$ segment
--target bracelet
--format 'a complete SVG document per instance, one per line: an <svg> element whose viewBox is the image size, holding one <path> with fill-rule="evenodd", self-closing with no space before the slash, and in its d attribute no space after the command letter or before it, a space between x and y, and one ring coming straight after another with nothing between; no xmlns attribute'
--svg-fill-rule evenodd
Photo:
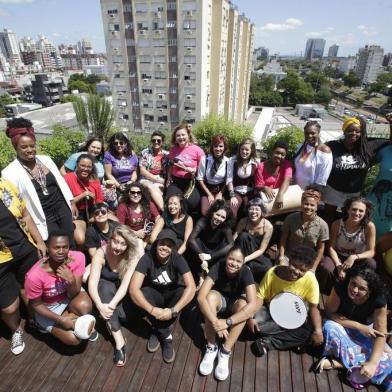
<svg viewBox="0 0 392 392"><path fill-rule="evenodd" d="M360 259L359 255L357 254L356 253L357 260Z"/></svg>
<svg viewBox="0 0 392 392"><path fill-rule="evenodd" d="M230 191L229 194L230 197L235 197L235 191L233 190L234 191Z"/></svg>
<svg viewBox="0 0 392 392"><path fill-rule="evenodd" d="M152 314L154 309L154 306L152 306L151 311L148 313Z"/></svg>

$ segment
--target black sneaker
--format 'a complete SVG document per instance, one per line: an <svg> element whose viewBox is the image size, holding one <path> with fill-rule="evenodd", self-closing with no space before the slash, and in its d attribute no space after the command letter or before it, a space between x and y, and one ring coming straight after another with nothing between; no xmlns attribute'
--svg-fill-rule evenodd
<svg viewBox="0 0 392 392"><path fill-rule="evenodd" d="M175 359L175 351L173 347L172 335L168 335L170 336L163 340L163 344L162 349L163 360L167 363L172 363Z"/></svg>
<svg viewBox="0 0 392 392"><path fill-rule="evenodd" d="M148 340L147 345L147 351L151 353L152 353L158 350L160 343L158 338L154 331L153 331Z"/></svg>

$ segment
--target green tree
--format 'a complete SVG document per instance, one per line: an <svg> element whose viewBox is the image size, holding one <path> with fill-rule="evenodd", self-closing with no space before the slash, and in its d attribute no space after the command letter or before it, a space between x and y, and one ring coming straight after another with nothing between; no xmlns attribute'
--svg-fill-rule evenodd
<svg viewBox="0 0 392 392"><path fill-rule="evenodd" d="M356 74L352 71L351 70L349 74L343 75L342 79L345 85L351 88L354 87L360 86L361 82L361 81Z"/></svg>
<svg viewBox="0 0 392 392"><path fill-rule="evenodd" d="M208 151L210 147L212 137L218 135L224 135L227 140L229 148L228 154L231 155L237 152L238 144L246 138L252 138L252 129L247 125L227 120L214 114L210 114L194 126L193 132L197 139L198 144L206 151Z"/></svg>
<svg viewBox="0 0 392 392"><path fill-rule="evenodd" d="M306 83L297 73L292 71L288 71L286 78L282 79L278 84L278 89L283 90L282 94L285 105L290 105L294 106L299 103L305 104L306 103L312 103L314 99L314 91L310 83Z"/></svg>
<svg viewBox="0 0 392 392"><path fill-rule="evenodd" d="M41 154L47 155L51 157L58 167L61 167L67 158L73 153L77 151L79 145L85 140L85 136L83 132L70 130L66 128L60 124L53 124L53 134L49 137L45 139L38 142L38 149Z"/></svg>
<svg viewBox="0 0 392 392"><path fill-rule="evenodd" d="M114 111L109 101L105 97L101 97L95 94L90 94L85 103L82 98L78 97L77 98L73 105L79 127L84 130L88 134L92 133L92 134L106 140L114 123L114 118L115 116Z"/></svg>
<svg viewBox="0 0 392 392"><path fill-rule="evenodd" d="M290 127L283 128L278 131L277 134L264 141L262 145L262 149L270 156L271 156L274 144L279 140L285 140L289 146L286 158L292 160L298 148L304 141L304 136L303 132L300 128L293 126L288 126Z"/></svg>
<svg viewBox="0 0 392 392"><path fill-rule="evenodd" d="M91 92L91 85L81 80L72 80L68 82L68 90L70 91L77 90L81 93L87 93Z"/></svg>
<svg viewBox="0 0 392 392"><path fill-rule="evenodd" d="M15 101L13 97L7 93L4 93L0 95L0 117L5 117L6 113L5 106L11 104L15 103Z"/></svg>
<svg viewBox="0 0 392 392"><path fill-rule="evenodd" d="M314 101L317 103L322 103L320 104L328 105L330 102L332 98L332 95L329 86L325 85L322 85L315 95Z"/></svg>
<svg viewBox="0 0 392 392"><path fill-rule="evenodd" d="M60 102L63 103L73 102L76 101L77 97L76 95L72 94L67 94L60 97Z"/></svg>
<svg viewBox="0 0 392 392"><path fill-rule="evenodd" d="M6 136L4 132L0 132L0 170L3 170L11 161L15 159L16 154L11 142L9 138Z"/></svg>
<svg viewBox="0 0 392 392"><path fill-rule="evenodd" d="M257 96L258 101L257 105L260 106L268 106L273 107L282 106L283 104L283 99L281 94L277 91L264 91L266 92L262 92Z"/></svg>
<svg viewBox="0 0 392 392"><path fill-rule="evenodd" d="M305 76L304 80L306 81L304 82L310 83L313 89L317 91L322 87L320 86L329 85L329 81L327 77L320 72L315 72L313 71Z"/></svg>

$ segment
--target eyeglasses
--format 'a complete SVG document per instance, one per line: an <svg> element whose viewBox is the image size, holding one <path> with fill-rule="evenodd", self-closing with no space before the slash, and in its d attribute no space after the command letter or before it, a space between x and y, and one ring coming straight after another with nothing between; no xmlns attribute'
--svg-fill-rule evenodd
<svg viewBox="0 0 392 392"><path fill-rule="evenodd" d="M116 141L115 140L114 145L118 146L116 145L121 145L121 146L125 145L125 142L121 141Z"/></svg>
<svg viewBox="0 0 392 392"><path fill-rule="evenodd" d="M162 140L160 139L151 139L152 143L154 143L161 144L162 142Z"/></svg>
<svg viewBox="0 0 392 392"><path fill-rule="evenodd" d="M97 216L102 215L106 215L108 212L109 211L105 208L101 208L99 209L95 211L94 210L94 215Z"/></svg>
<svg viewBox="0 0 392 392"><path fill-rule="evenodd" d="M129 191L129 195L130 194L135 196L140 195L143 193L140 191Z"/></svg>

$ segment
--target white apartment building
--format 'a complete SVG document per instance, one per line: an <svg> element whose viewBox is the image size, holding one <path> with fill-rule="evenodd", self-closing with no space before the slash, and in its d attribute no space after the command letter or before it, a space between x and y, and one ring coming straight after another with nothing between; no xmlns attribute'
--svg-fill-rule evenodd
<svg viewBox="0 0 392 392"><path fill-rule="evenodd" d="M19 50L18 41L14 32L8 29L4 29L0 34L0 50L10 63L10 64L18 66L21 65L21 59Z"/></svg>
<svg viewBox="0 0 392 392"><path fill-rule="evenodd" d="M343 73L346 74L347 74L355 68L357 60L355 56L351 56L344 58L340 58L339 61L338 70Z"/></svg>
<svg viewBox="0 0 392 392"><path fill-rule="evenodd" d="M382 69L382 65L384 53L384 49L377 45L367 45L363 48L360 48L357 55L358 59L355 71L357 75L361 80L362 84L367 84L376 82L378 76Z"/></svg>
<svg viewBox="0 0 392 392"><path fill-rule="evenodd" d="M237 121L243 121L246 111L249 92L251 58L254 27L246 17L238 13L228 0L101 0L102 14L114 105L117 112L117 123L135 130L150 132L156 129L171 129L181 121L195 122L210 113L215 113Z"/></svg>

